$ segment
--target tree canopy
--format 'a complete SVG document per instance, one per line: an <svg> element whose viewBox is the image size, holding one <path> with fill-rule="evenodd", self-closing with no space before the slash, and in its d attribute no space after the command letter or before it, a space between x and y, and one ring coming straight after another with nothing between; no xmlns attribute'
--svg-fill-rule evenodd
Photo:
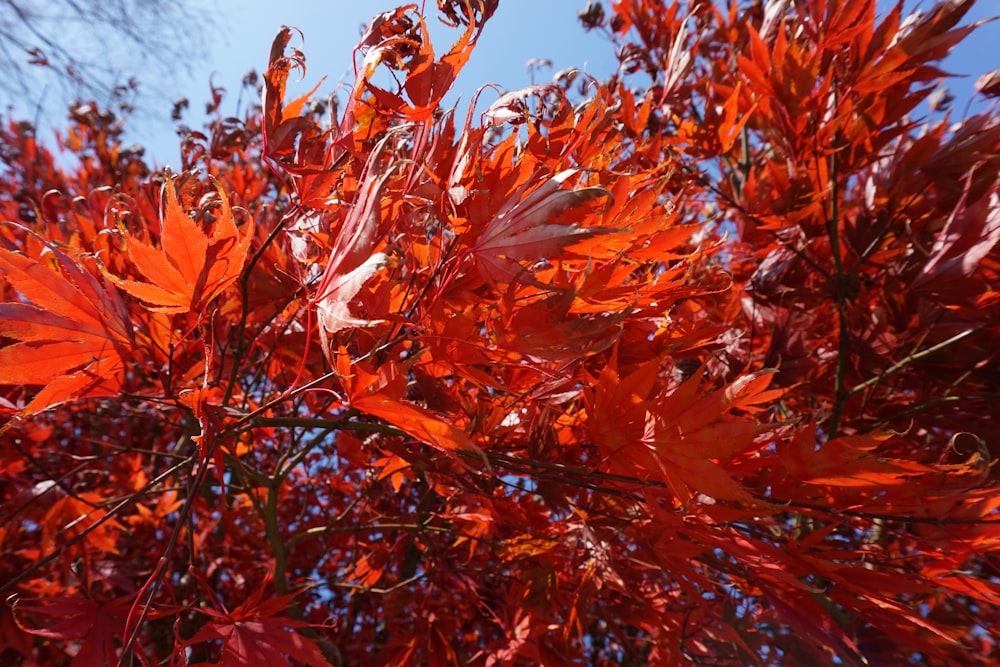
<svg viewBox="0 0 1000 667"><path fill-rule="evenodd" d="M306 67L293 29L282 29L272 44L259 106L238 119L224 116L219 98L203 131L186 130L179 173L156 172L121 141L122 124L93 104L77 105L54 149L16 118L0 128L0 590L0 662L17 665L532 665L991 665L1000 660L1000 497L997 472L1000 298L1000 119L993 104L965 117L933 98L946 76L939 63L975 26L961 23L974 0L941 0L921 15L904 16L901 3L880 14L874 0L591 1L580 15L584 29L605 31L615 42L622 68L606 82L569 72L553 82L504 93L484 87L467 108L444 109L442 101L485 29L498 0L439 0L436 19L410 4L375 17L358 44L354 88L329 102L286 95L287 82ZM432 18L453 27L454 43L435 50L426 30ZM1000 92L995 71L979 78L976 94L993 101Z"/></svg>

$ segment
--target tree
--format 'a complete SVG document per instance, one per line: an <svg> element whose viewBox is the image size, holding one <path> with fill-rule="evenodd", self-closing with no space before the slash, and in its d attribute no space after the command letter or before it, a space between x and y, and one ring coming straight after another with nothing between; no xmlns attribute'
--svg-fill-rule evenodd
<svg viewBox="0 0 1000 667"><path fill-rule="evenodd" d="M131 108L139 84L136 78L140 68L154 67L156 72L168 78L196 52L202 51L203 27L212 20L206 16L195 19L185 3L144 0L67 0L41 3L22 0L3 0L0 4L0 64L5 74L0 83L0 91L10 96L8 104L21 100L17 110L23 113L33 104L41 102L54 83L65 94L83 98L98 98L105 106L115 102ZM133 70L122 70L120 63L129 63Z"/></svg>
<svg viewBox="0 0 1000 667"><path fill-rule="evenodd" d="M184 140L182 173L153 174L97 113L74 116L62 146L80 162L69 168L17 122L4 128L0 379L5 416L0 463L4 662L16 664L591 664L596 665L993 664L1000 602L996 424L1000 127L994 110L962 119L920 106L945 77L935 64L973 28L959 25L972 0L941 2L920 18L876 14L875 0L668 4L623 0L609 14L593 2L581 18L621 42L622 73L606 82L568 80L501 94L480 113L441 109L441 100L474 47L496 3L470 0L438 3L458 41L437 57L415 5L377 16L360 40L357 82L344 100L325 106L285 95L289 75L305 66L289 29L276 36L259 108L241 122L219 116ZM643 71L651 85L634 91L628 71ZM997 94L984 76L980 94Z"/></svg>

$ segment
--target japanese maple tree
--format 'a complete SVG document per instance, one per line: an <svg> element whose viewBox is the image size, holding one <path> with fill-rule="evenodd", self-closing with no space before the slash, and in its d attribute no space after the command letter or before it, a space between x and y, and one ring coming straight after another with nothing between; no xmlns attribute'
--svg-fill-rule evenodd
<svg viewBox="0 0 1000 667"><path fill-rule="evenodd" d="M675 665L995 664L1000 658L1000 494L998 490L1000 350L1000 85L994 71L976 83L986 111L960 114L944 99L941 61L976 25L962 23L974 0L942 0L917 16L869 0L591 1L579 16L585 29L603 31L617 46L622 68L606 82L570 71L551 83L506 93L484 88L459 109L442 103L496 8L496 0L439 0L436 17L452 28L454 44L435 49L422 10L411 4L375 17L358 44L354 87L327 102L285 90L306 68L295 30L278 33L261 83L262 103L240 119L223 116L224 92L216 88L205 131L184 128L180 171L155 170L121 141L122 122L92 104L74 107L56 152L42 145L31 125L11 120L0 131L0 499L0 659L4 664L281 665L508 664Z"/></svg>

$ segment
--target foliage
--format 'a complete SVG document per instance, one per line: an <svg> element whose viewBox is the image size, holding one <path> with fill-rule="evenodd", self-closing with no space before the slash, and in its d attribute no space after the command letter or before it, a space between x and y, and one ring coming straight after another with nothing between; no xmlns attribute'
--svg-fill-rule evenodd
<svg viewBox="0 0 1000 667"><path fill-rule="evenodd" d="M821 0L668 4L639 0L589 5L581 20L619 42L622 70L606 83L575 77L498 95L485 88L465 114L440 104L496 7L488 0L438 3L458 41L437 57L415 5L377 16L359 43L357 82L339 105L287 98L286 83L305 63L286 29L274 41L260 108L241 121L216 115L205 132L184 136L182 174L155 173L119 143L120 127L95 110L76 113L56 155L38 144L31 126L11 121L3 130L0 393L5 423L0 439L0 580L9 603L0 620L4 664L712 664L995 664L1000 603L996 404L1000 279L1000 126L995 108L963 119L924 104L944 77L937 64L973 27L959 25L972 0L941 2L922 17L876 16L875 0Z"/></svg>

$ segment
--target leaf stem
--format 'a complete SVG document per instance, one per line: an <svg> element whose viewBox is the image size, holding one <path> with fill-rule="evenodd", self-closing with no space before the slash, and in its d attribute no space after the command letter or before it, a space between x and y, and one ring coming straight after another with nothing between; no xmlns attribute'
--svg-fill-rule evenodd
<svg viewBox="0 0 1000 667"><path fill-rule="evenodd" d="M858 384L845 393L848 397L876 384L888 376L900 371L909 365L933 354L976 333L977 329L967 329L943 341L921 351L910 354L878 375Z"/></svg>

